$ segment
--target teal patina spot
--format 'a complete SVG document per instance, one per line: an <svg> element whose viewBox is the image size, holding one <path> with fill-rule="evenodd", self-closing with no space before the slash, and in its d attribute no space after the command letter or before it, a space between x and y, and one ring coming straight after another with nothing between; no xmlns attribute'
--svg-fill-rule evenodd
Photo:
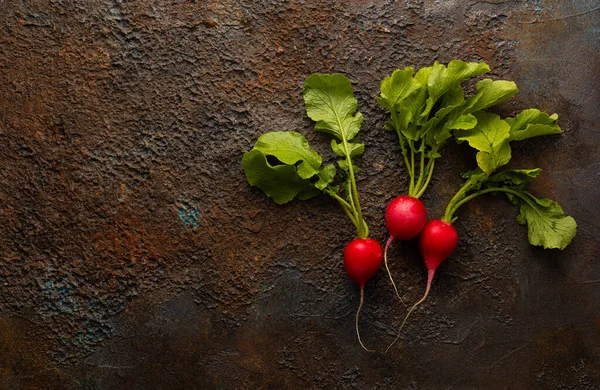
<svg viewBox="0 0 600 390"><path fill-rule="evenodd" d="M196 229L199 227L199 219L200 213L198 209L192 206L186 202L180 202L178 205L178 214L180 218L184 223L186 225Z"/></svg>
<svg viewBox="0 0 600 390"><path fill-rule="evenodd" d="M72 313L79 312L81 309L79 299L76 294L74 285L64 280L52 281L54 280L48 280L39 284L42 291L42 295L50 300L53 304L52 312L56 314L63 313Z"/></svg>

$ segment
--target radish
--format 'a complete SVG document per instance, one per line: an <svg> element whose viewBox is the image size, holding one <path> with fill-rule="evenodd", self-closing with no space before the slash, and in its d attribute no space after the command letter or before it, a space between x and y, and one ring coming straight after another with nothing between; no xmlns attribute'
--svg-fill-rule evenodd
<svg viewBox="0 0 600 390"><path fill-rule="evenodd" d="M380 244L369 237L369 229L362 212L355 174L359 168L356 164L356 159L364 153L365 145L359 142L358 133L363 121L363 115L357 111L358 105L350 80L341 74L313 74L305 80L303 94L307 116L315 122L315 131L326 133L332 136L330 144L332 150L338 158L337 164L331 163L323 165L323 159L309 144L305 137L299 133L291 131L266 133L260 136L251 150L243 154L242 164L246 178L251 185L259 188L278 204L284 204L294 199L307 200L322 192L336 200L356 229L356 238L347 245L344 251L344 265L348 274L360 287L360 301L356 316L356 331L360 345L368 351L361 341L358 326L359 315L364 299L364 285L376 272L382 263L383 252ZM335 226L341 230L347 227Z"/></svg>
<svg viewBox="0 0 600 390"><path fill-rule="evenodd" d="M344 266L347 273L352 280L360 286L360 302L356 314L355 324L358 340L361 346L367 351L373 351L366 348L362 342L360 336L358 324L360 311L363 305L364 299L364 285L377 271L381 264L383 255L381 246L378 241L370 238L356 238L346 245L344 252Z"/></svg>
<svg viewBox="0 0 600 390"><path fill-rule="evenodd" d="M451 223L437 219L428 222L423 230L419 239L419 248L428 272L428 280L425 298L430 288L432 279L435 272L441 263L451 255L456 248L458 241L458 233Z"/></svg>
<svg viewBox="0 0 600 390"><path fill-rule="evenodd" d="M419 248L428 272L427 284L425 292L422 298L413 305L405 317L396 338L386 350L386 353L399 338L402 330L409 316L417 306L424 302L429 293L434 275L440 264L452 254L456 247L458 242L458 234L452 224L444 220L431 220L424 227L419 238Z"/></svg>
<svg viewBox="0 0 600 390"><path fill-rule="evenodd" d="M386 243L384 253L385 265L388 275L398 297L402 301L388 266L387 253L389 247L393 240L409 240L414 238L421 232L427 221L427 212L425 206L418 198L411 196L398 196L388 204L385 215L386 225L389 232L390 236Z"/></svg>

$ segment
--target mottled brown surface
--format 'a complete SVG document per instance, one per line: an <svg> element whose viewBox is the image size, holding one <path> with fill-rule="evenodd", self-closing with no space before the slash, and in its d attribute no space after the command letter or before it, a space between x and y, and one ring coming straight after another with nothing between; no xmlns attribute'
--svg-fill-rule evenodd
<svg viewBox="0 0 600 390"><path fill-rule="evenodd" d="M290 388L491 389L518 388L594 389L600 387L600 279L599 254L600 31L598 1L431 1L205 1L0 0L0 389ZM534 192L556 199L579 223L578 235L566 251L545 251L528 245L525 228L515 222L517 210L500 197L479 198L459 213L460 247L440 271L427 304L415 313L402 340L388 355L363 353L355 340L353 315L359 292L343 272L340 253L354 232L340 209L326 196L280 207L246 184L240 164L242 154L263 132L292 129L304 133L323 155L331 156L326 137L312 132L301 101L301 82L312 72L341 72L352 78L365 120L362 138L367 145L358 186L374 238L385 240L383 214L387 201L406 190L405 174L394 135L381 130L385 115L375 102L379 81L397 67L425 65L454 58L488 61L493 76L515 79L522 92L497 111L508 115L531 106L558 112L564 135L523 142L514 149L514 167L541 167L545 173L533 186ZM393 338L405 309L398 305L382 270L368 283L361 325L365 343L380 350ZM461 182L458 174L473 165L467 147L449 145L424 200L435 218ZM394 245L392 267L408 302L417 299L424 287L424 271L414 244Z"/></svg>

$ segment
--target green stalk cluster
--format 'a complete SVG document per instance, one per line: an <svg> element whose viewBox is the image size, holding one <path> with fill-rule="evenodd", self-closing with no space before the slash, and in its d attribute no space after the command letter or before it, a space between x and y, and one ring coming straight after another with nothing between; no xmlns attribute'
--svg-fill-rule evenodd
<svg viewBox="0 0 600 390"><path fill-rule="evenodd" d="M489 72L489 67L484 63L471 63L455 60L450 62L447 66L436 62L433 66L424 68L415 73L412 67L396 70L382 81L377 102L390 113L390 118L385 124L385 129L396 132L403 158L409 177L408 195L417 198L421 197L430 183L435 165L435 160L441 156L439 152L451 136L453 131L471 129L477 125L476 114L513 96L519 90L512 81L484 79L477 84L477 93L467 98L460 83L470 78Z"/></svg>

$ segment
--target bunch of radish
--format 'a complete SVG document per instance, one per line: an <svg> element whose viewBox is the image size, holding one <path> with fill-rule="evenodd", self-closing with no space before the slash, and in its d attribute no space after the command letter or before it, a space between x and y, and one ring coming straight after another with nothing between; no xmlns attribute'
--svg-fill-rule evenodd
<svg viewBox="0 0 600 390"><path fill-rule="evenodd" d="M398 340L409 316L428 297L436 270L456 250L459 236L453 225L457 209L473 198L485 194L505 193L511 202L520 206L519 224L527 224L529 243L547 248L565 248L577 233L574 218L566 216L554 200L537 198L527 191L528 180L539 175L540 169L496 170L507 163L511 156L510 143L537 136L561 133L556 114L548 115L536 109L525 110L514 117L502 119L486 110L519 92L513 81L484 79L477 82L475 93L467 98L461 84L464 80L490 72L486 63L469 63L455 60L446 65L437 63L416 72L410 67L395 71L383 80L377 102L390 113L384 129L397 133L402 157L409 177L408 192L391 200L386 209L385 219L389 237L383 251L379 242L369 237L369 228L363 217L355 176L358 169L354 164L355 159L363 154L365 145L358 141L358 134L363 120L350 81L341 74L313 74L305 80L303 94L307 114L315 123L314 130L332 135L331 149L340 158L336 164L322 165L322 159L301 134L291 131L262 134L250 151L244 154L242 163L248 183L257 187L279 204L284 204L295 198L303 200L325 193L337 201L356 229L356 237L346 245L343 255L344 267L349 276L360 288L360 299L355 318L356 333L360 345L369 352L360 339L359 316L364 300L364 286L377 272L383 260L396 295L402 301L388 264L387 251L394 240L410 240L418 237L418 244L427 272L427 281L424 295L409 309L399 328L398 334L386 351ZM427 221L427 209L420 199L431 181L436 160L441 157L440 151L451 137L458 142L466 142L477 151L477 169L463 174L465 182L448 204L443 218Z"/></svg>
<svg viewBox="0 0 600 390"><path fill-rule="evenodd" d="M368 350L361 341L358 324L360 311L364 301L364 285L379 270L384 253L379 242L369 237L369 229L363 217L354 173L359 169L354 164L354 159L364 152L364 144L358 142L357 136L363 121L362 114L357 111L357 102L350 82L345 76L338 74L329 75L313 74L305 80L303 93L307 115L315 122L315 130L334 136L330 144L333 152L340 158L336 165L330 164L322 166L322 157L311 148L304 137L294 132L276 132L262 135L255 144L252 150L244 154L242 163L248 182L262 190L278 204L286 203L296 197L303 200L317 195L322 192L334 198L340 205L356 229L356 238L348 243L343 254L345 268L351 279L360 286L360 302L356 313L355 324L358 341L364 349ZM341 183L335 184L339 168Z"/></svg>
<svg viewBox="0 0 600 390"><path fill-rule="evenodd" d="M410 308L401 325L398 335L388 349L397 341L409 316L428 296L436 270L456 249L459 236L452 224L454 212L468 200L485 193L505 192L513 203L520 203L522 211L518 222L528 224L530 243L548 248L565 248L575 235L576 223L572 217L565 216L558 204L548 199L539 200L523 190L529 177L535 177L540 170L505 171L490 177L495 170L510 160L509 141L562 132L556 123L557 114L550 116L535 109L526 110L515 117L502 121L498 116L487 113L487 109L506 100L519 92L513 81L484 79L476 84L477 93L467 98L460 84L463 80L489 72L489 67L484 63L467 63L455 60L445 66L436 62L432 67L422 68L413 77L414 69L410 67L395 71L382 81L380 95L377 100L382 107L390 112L390 118L385 125L386 130L394 130L398 136L401 150L410 178L408 196L400 196L391 201L386 211L386 223L390 235L384 255L386 267L396 293L400 298L387 263L387 250L393 239L407 240L419 236L419 248L427 270L427 282L424 295ZM450 202L443 218L426 222L426 210L419 198L429 184L435 161L446 141L453 137L459 142L466 141L477 150L478 170L466 174L467 182ZM420 155L419 176L415 182L415 154ZM546 227L541 235L540 226Z"/></svg>

